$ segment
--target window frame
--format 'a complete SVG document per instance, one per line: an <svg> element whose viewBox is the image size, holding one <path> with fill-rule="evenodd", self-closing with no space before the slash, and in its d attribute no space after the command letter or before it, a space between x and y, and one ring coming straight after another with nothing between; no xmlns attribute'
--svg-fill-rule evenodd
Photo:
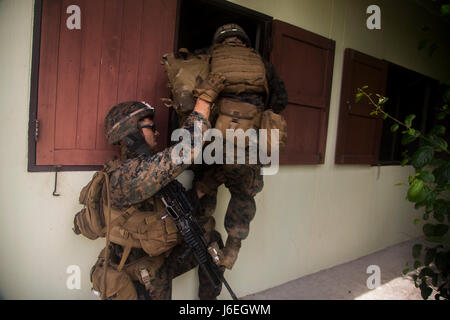
<svg viewBox="0 0 450 320"><path fill-rule="evenodd" d="M34 10L33 31L32 53L31 68L30 98L29 107L28 141L28 172L81 171L94 171L101 170L103 166L99 165L64 165L60 166L54 165L37 165L36 162L37 142L36 135L39 129L37 115L39 78L40 56L41 31L42 15L42 0L35 0Z"/></svg>

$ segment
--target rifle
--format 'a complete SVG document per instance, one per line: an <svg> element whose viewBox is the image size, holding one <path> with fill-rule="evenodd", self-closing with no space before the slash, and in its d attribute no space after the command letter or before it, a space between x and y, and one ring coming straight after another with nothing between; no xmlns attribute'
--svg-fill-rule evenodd
<svg viewBox="0 0 450 320"><path fill-rule="evenodd" d="M174 180L159 191L159 195L166 208L167 211L174 221L180 233L187 244L188 248L177 260L181 262L189 255L193 253L200 267L204 270L212 284L217 287L224 283L234 301L238 299L221 273L218 266L214 262L208 251L208 246L204 237L205 230L197 223L191 213L193 208L184 188L180 182Z"/></svg>

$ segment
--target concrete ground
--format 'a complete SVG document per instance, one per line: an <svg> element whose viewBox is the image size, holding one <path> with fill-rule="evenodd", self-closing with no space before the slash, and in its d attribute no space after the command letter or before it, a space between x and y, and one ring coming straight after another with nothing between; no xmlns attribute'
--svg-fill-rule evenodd
<svg viewBox="0 0 450 320"><path fill-rule="evenodd" d="M248 300L372 300L422 300L420 289L416 288L410 276L403 276L402 272L406 267L406 262L412 263L411 249L414 244L421 240L416 239L398 244L350 262L340 265L297 279L276 287L257 293L242 298ZM377 284L375 278L378 273L380 277L379 286L372 289L368 288Z"/></svg>

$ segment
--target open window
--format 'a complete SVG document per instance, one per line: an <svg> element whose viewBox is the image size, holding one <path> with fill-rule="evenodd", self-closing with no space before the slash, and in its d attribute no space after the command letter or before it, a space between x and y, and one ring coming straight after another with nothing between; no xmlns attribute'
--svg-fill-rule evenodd
<svg viewBox="0 0 450 320"><path fill-rule="evenodd" d="M217 28L225 24L233 23L237 24L243 28L250 39L252 47L258 51L263 58L269 59L270 49L270 30L272 21L272 17L263 14L247 8L221 0L178 0L177 19L175 37L175 46L174 50L177 51L181 48L186 48L191 52L198 50L205 50L211 46L213 37ZM179 127L177 116L173 109L169 109L170 115L169 133Z"/></svg>
<svg viewBox="0 0 450 320"><path fill-rule="evenodd" d="M235 23L242 27L250 38L252 47L256 49L264 58L268 59L270 49L269 44L270 29L272 17L263 14L258 12L226 1L210 0L180 0L178 8L178 20L176 29L175 44L175 49L186 48L192 52L197 49L202 49L210 46L216 29L224 24Z"/></svg>
<svg viewBox="0 0 450 320"><path fill-rule="evenodd" d="M423 140L419 139L405 146L401 142L401 129L392 134L390 129L394 123L390 118L383 120L380 116L369 115L374 108L365 97L356 103L355 96L358 88L368 85L367 93L378 94L388 97L387 101L384 105L385 112L403 122L407 115L415 114L416 118L412 121L414 128L426 133L437 123L435 118L436 108L441 106L445 103L440 100L441 95L438 81L419 73L387 61L378 59L348 48L345 51L340 107L335 163L340 164L354 164L391 165L400 164L405 151L411 156L420 146Z"/></svg>
<svg viewBox="0 0 450 320"><path fill-rule="evenodd" d="M416 118L413 121L413 127L422 132L427 132L434 126L436 113L434 108L438 106L439 92L439 82L431 78L398 65L392 63L388 63L388 70L386 95L389 99L384 106L385 110L393 117L402 121L410 114L415 114ZM379 159L379 164L400 164L402 159L402 155L406 150L410 156L418 149L422 140L418 139L411 143L405 146L401 144L401 129L392 134L390 129L394 123L391 119L387 118L383 123Z"/></svg>

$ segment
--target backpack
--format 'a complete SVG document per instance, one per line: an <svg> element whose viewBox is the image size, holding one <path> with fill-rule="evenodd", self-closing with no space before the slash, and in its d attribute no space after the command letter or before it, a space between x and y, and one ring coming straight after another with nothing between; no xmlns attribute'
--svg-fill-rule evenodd
<svg viewBox="0 0 450 320"><path fill-rule="evenodd" d="M168 78L168 85L172 95L172 99L163 99L167 107L173 107L180 119L180 126L186 118L194 108L195 100L193 96L193 92L199 79L205 79L209 73L209 64L210 56L206 54L201 54L195 55L191 53L185 48L180 48L177 53L168 53L163 55L161 63L165 68Z"/></svg>
<svg viewBox="0 0 450 320"><path fill-rule="evenodd" d="M96 172L88 184L80 192L79 202L85 206L75 215L73 231L77 234L81 234L90 239L94 240L100 237L106 237L106 247L104 259L107 263L102 269L105 275L104 286L96 288L106 296L107 290L105 290L107 281L106 273L111 273L111 283L114 279L126 283L126 277L117 273L122 271L132 248L141 248L151 257L156 257L172 249L181 239L174 221L166 212L162 202L157 196L150 199L153 203L153 211L141 211L138 205L120 210L111 207L109 187L109 176L120 164L120 160L114 160L106 163L102 171ZM120 263L115 267L109 267L109 242L122 245L124 249ZM129 292L126 297L131 297Z"/></svg>

